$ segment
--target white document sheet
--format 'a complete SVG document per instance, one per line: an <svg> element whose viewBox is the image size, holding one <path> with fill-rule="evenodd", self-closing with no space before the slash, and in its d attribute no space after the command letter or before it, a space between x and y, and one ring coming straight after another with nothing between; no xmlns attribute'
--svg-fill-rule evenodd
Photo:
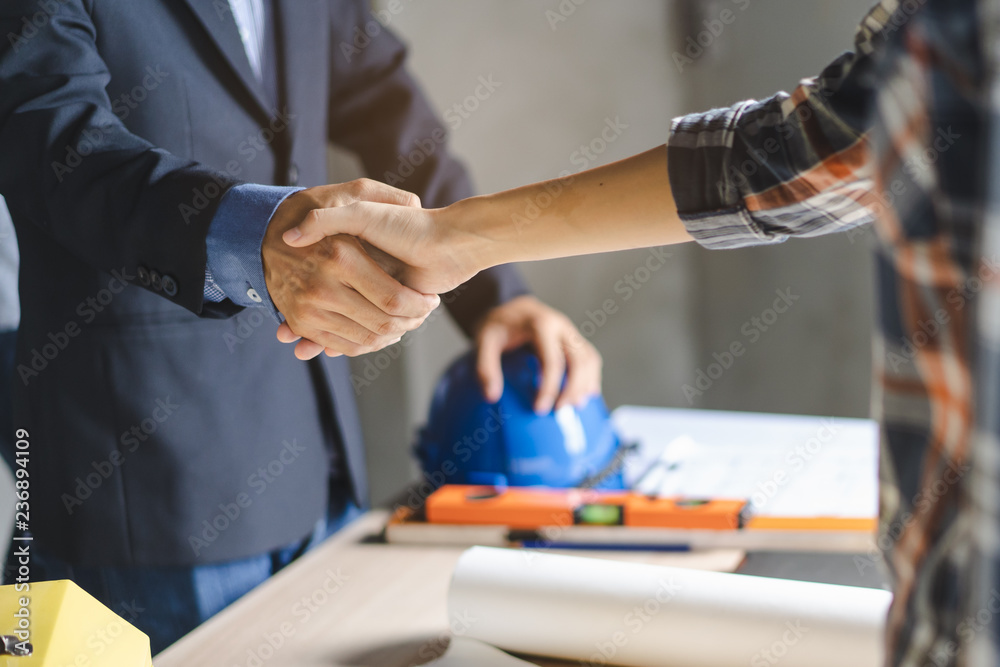
<svg viewBox="0 0 1000 667"><path fill-rule="evenodd" d="M587 665L617 664L629 667L735 667L779 664L783 667L879 667L882 663L882 632L891 595L888 591L681 569L548 554L528 551L475 547L465 553L457 564L449 593L449 612L477 619L456 648L447 667L518 665L521 661L499 662L461 658L463 651L474 651L464 640L471 639L513 652L567 659Z"/></svg>
<svg viewBox="0 0 1000 667"><path fill-rule="evenodd" d="M640 443L639 454L627 460L623 474L630 487L647 473L636 489L664 497L710 498L717 497L749 499L755 516L874 518L878 511L878 425L873 420L720 411L622 406L611 415L616 430L624 441Z"/></svg>

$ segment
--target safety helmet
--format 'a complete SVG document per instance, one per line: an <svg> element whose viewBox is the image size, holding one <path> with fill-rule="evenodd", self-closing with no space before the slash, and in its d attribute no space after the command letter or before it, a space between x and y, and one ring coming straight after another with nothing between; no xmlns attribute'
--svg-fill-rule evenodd
<svg viewBox="0 0 1000 667"><path fill-rule="evenodd" d="M540 380L540 361L530 348L524 347L503 354L501 362L504 378L504 391L497 404L487 403L477 379L475 352L464 354L446 370L435 390L426 427L420 430L415 449L427 481L436 487L445 484L486 484L500 486L584 487L606 489L622 489L620 446L603 399L599 395L591 398L582 407L568 406L538 416L533 407Z"/></svg>

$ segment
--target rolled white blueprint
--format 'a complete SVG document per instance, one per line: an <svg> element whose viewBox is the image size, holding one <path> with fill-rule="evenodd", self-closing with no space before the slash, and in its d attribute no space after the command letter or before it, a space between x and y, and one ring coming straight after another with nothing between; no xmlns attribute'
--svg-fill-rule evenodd
<svg viewBox="0 0 1000 667"><path fill-rule="evenodd" d="M771 667L880 667L883 654L883 627L892 594L881 590L672 568L496 548L474 547L461 556L455 570L448 597L449 612L469 619L469 630L463 635L509 651L579 661L584 665L623 665L627 667Z"/></svg>

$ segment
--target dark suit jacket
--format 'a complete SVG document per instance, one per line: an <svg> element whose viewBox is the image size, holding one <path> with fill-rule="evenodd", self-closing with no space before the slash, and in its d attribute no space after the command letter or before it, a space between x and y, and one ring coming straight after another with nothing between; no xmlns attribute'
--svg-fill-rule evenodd
<svg viewBox="0 0 1000 667"><path fill-rule="evenodd" d="M203 302L207 230L222 194L236 182L313 186L326 182L325 148L329 140L357 153L370 175L418 193L427 206L440 206L471 193L464 169L445 152L442 127L404 68L404 47L383 28L370 40L356 38L376 25L362 0L275 0L281 103L275 110L253 77L227 0L4 0L0 8L0 105L0 187L15 221L22 258L20 284L23 311L15 383L16 425L30 430L31 528L38 544L73 562L88 564L186 564L244 557L284 545L307 534L325 509L331 454L341 440L352 490L362 503L366 495L363 449L347 363L343 358L304 364L274 338L274 323L257 311ZM449 307L466 330L487 309L525 290L515 273L503 268L478 275Z"/></svg>

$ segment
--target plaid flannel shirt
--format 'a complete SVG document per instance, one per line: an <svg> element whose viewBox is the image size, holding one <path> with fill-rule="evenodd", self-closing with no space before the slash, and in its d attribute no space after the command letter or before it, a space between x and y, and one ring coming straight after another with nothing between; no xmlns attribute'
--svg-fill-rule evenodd
<svg viewBox="0 0 1000 667"><path fill-rule="evenodd" d="M697 241L709 248L731 248L836 232L865 236L874 222L878 313L874 342L874 412L882 424L880 470L880 524L877 547L857 561L860 568L884 559L893 578L894 598L887 625L887 664L913 666L998 665L1000 617L1000 332L1000 154L994 129L1000 114L999 6L997 0L885 0L870 11L858 28L854 51L840 56L816 78L804 81L791 93L675 119L668 145L670 181L681 218Z"/></svg>

